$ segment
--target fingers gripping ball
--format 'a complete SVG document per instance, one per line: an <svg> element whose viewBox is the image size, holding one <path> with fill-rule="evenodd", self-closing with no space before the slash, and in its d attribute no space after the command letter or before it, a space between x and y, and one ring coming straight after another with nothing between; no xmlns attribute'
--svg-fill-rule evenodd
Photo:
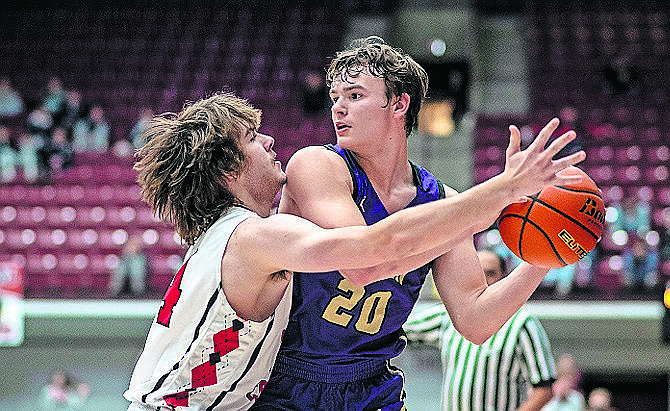
<svg viewBox="0 0 670 411"><path fill-rule="evenodd" d="M563 174L579 174L584 177L579 184L545 187L541 192L529 197L529 201L510 204L501 213L497 222L502 240L516 256L533 265L548 268L556 268L575 263L581 259L594 248L601 237L604 226L605 209L601 191L593 180L582 170L576 167L570 167L560 172Z"/></svg>

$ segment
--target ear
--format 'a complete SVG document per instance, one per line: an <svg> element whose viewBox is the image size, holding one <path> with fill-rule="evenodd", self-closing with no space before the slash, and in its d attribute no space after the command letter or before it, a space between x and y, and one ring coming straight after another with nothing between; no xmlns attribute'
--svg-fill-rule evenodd
<svg viewBox="0 0 670 411"><path fill-rule="evenodd" d="M394 115L399 116L404 116L407 112L409 108L410 100L410 96L406 93L402 93L396 100L394 104Z"/></svg>
<svg viewBox="0 0 670 411"><path fill-rule="evenodd" d="M224 172L220 178L220 182L226 187L230 190L231 186L236 182L237 178L238 177L236 173L230 172Z"/></svg>

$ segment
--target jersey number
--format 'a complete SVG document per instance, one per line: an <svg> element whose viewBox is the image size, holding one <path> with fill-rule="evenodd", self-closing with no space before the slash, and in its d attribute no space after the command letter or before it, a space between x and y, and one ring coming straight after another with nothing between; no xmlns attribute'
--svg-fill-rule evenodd
<svg viewBox="0 0 670 411"><path fill-rule="evenodd" d="M333 297L326 307L322 315L325 320L343 327L347 327L354 317L354 313L350 313L365 296L365 289L352 283L346 279L342 279L339 283L337 288L344 293ZM357 331L373 335L380 331L386 312L389 301L392 295L391 291L378 291L368 296L364 299L360 313L354 327Z"/></svg>
<svg viewBox="0 0 670 411"><path fill-rule="evenodd" d="M172 313L181 295L182 291L181 287L180 287L183 275L186 267L187 261L186 261L175 275L167 290L160 309L159 310L156 321L159 324L169 328Z"/></svg>

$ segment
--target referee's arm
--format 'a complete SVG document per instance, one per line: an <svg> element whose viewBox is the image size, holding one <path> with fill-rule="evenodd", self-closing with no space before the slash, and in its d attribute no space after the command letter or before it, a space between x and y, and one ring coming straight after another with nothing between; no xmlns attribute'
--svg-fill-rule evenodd
<svg viewBox="0 0 670 411"><path fill-rule="evenodd" d="M525 365L531 386L527 398L520 406L517 411L538 411L551 400L553 395L551 387L556 378L556 368L548 337L540 322L536 318L529 316L526 320L521 330L519 338L519 343L524 354Z"/></svg>

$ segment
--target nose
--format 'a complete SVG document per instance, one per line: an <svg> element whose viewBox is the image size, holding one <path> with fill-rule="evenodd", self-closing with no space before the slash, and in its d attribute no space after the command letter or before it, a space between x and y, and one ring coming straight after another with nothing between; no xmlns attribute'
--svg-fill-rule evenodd
<svg viewBox="0 0 670 411"><path fill-rule="evenodd" d="M266 150L267 151L271 151L274 146L275 141L273 137L268 135L263 134L259 134L259 136L261 136L263 140L263 145Z"/></svg>
<svg viewBox="0 0 670 411"><path fill-rule="evenodd" d="M346 111L344 106L343 99L341 98L336 100L333 104L331 108L331 113L333 118L338 118L344 115Z"/></svg>

